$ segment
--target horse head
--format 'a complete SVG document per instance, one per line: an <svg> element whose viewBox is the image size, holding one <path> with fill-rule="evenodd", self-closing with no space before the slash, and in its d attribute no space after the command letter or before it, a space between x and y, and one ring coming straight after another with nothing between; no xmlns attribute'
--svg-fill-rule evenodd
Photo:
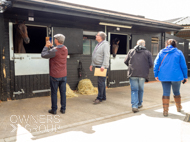
<svg viewBox="0 0 190 142"><path fill-rule="evenodd" d="M19 25L18 23L18 27L17 30L20 34L26 44L30 43L30 39L29 39L26 25L24 23L20 23Z"/></svg>
<svg viewBox="0 0 190 142"><path fill-rule="evenodd" d="M117 38L115 38L112 43L112 53L114 58L115 58L119 47L120 40Z"/></svg>

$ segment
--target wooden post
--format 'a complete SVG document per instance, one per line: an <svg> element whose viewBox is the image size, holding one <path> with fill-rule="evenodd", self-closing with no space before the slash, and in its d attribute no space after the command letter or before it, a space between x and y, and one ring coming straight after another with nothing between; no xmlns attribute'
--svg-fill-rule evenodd
<svg viewBox="0 0 190 142"><path fill-rule="evenodd" d="M0 100L2 100L2 94L3 96L2 92L3 88L2 90L2 82L3 84L2 77L3 74L2 69L2 53L3 43L4 45L3 41L4 35L3 37L4 29L4 19L3 21L4 17L3 19L3 14L0 14L0 32L1 30L0 35L0 56L1 54L0 59Z"/></svg>
<svg viewBox="0 0 190 142"><path fill-rule="evenodd" d="M0 100L5 101L7 101L10 97L10 65L10 58L9 47L9 43L8 23L8 21L6 26L5 22L4 15L2 12L0 15L0 47Z"/></svg>

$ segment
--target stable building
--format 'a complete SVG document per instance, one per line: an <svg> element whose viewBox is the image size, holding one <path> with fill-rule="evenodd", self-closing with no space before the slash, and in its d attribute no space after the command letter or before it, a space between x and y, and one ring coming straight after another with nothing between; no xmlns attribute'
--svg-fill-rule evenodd
<svg viewBox="0 0 190 142"><path fill-rule="evenodd" d="M146 47L152 53L153 61L160 50L165 47L165 42L169 37L166 32L183 30L183 27L179 25L145 18L144 16L140 16L86 6L64 2L57 0L10 0L0 4L1 9L0 18L0 52L1 56L0 61L1 64L0 69L1 73L0 80L0 100L5 101L9 99L20 99L33 97L50 95L49 70L49 60L41 58L41 52L45 44L45 36L53 37L54 34L60 33L66 36L65 44L68 48L68 61L67 66L68 71L67 82L73 90L75 90L79 81L84 78L89 78L92 82L94 86L97 86L97 77L93 77L93 72L88 71L91 63L91 58L93 50L96 44L95 37L98 31L103 31L107 33L107 39L110 43L110 66L108 70L108 74L106 83L108 88L130 85L127 76L127 67L124 63L125 57L129 50L135 46L138 39L144 39L146 42ZM26 53L15 53L15 46L16 24L19 21L23 21L27 27L28 35L30 39L30 43L24 45ZM112 41L116 38L120 38L119 48L115 59L112 54ZM183 52L187 59L188 56L187 49L189 42L185 40L184 42L184 46L179 45L179 47ZM150 70L149 80L154 80L153 69ZM82 63L82 71L81 76L78 74L79 63Z"/></svg>

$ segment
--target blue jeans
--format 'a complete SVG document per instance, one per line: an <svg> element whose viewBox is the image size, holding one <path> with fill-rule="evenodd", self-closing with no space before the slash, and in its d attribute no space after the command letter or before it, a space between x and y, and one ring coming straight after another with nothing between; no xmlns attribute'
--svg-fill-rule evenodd
<svg viewBox="0 0 190 142"><path fill-rule="evenodd" d="M181 81L174 82L172 81L165 81L167 82L163 81L165 82L160 82L162 83L163 91L163 96L170 96L171 86L172 86L173 93L175 96L180 95L180 92L179 92L181 84Z"/></svg>
<svg viewBox="0 0 190 142"><path fill-rule="evenodd" d="M51 107L53 111L56 111L57 109L57 92L58 86L60 91L60 96L61 110L65 110L66 108L66 85L67 77L55 78L50 76L50 80L51 92L51 99L52 107Z"/></svg>
<svg viewBox="0 0 190 142"><path fill-rule="evenodd" d="M97 99L101 101L104 100L106 100L106 88L105 90L106 86L105 84L106 78L107 77L102 77L98 76L98 95Z"/></svg>
<svg viewBox="0 0 190 142"><path fill-rule="evenodd" d="M138 108L138 106L141 106L143 101L144 86L145 78L135 77L130 77L130 81L131 93L131 100L132 108Z"/></svg>

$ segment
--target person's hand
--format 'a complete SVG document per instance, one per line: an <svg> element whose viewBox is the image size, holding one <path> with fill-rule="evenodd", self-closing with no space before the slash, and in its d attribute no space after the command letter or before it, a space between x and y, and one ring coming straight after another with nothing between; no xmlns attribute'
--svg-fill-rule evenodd
<svg viewBox="0 0 190 142"><path fill-rule="evenodd" d="M46 45L44 46L48 47L48 48L53 46L53 45L50 41L46 41Z"/></svg>
<svg viewBox="0 0 190 142"><path fill-rule="evenodd" d="M155 77L155 80L159 81L158 77Z"/></svg>
<svg viewBox="0 0 190 142"><path fill-rule="evenodd" d="M103 72L104 71L104 67L102 67L99 69Z"/></svg>
<svg viewBox="0 0 190 142"><path fill-rule="evenodd" d="M92 66L93 68L92 64L89 68L90 71L92 71Z"/></svg>
<svg viewBox="0 0 190 142"><path fill-rule="evenodd" d="M185 85L188 81L188 78L187 78L185 83L184 83ZM182 81L183 82L185 79Z"/></svg>

